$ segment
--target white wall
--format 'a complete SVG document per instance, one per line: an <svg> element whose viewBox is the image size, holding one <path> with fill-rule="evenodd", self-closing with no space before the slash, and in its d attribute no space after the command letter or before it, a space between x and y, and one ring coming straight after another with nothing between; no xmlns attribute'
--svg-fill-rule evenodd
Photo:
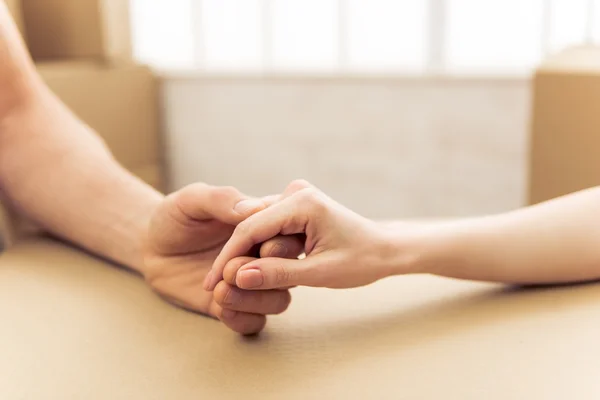
<svg viewBox="0 0 600 400"><path fill-rule="evenodd" d="M281 191L289 180L300 177L306 178L346 205L370 217L454 216L480 214L510 209L521 205L524 198L526 145L529 105L529 81L522 80L335 78L211 78L182 76L166 79L164 90L165 97L168 155L172 186L176 188L198 180L218 185L233 185L250 194L262 195Z"/></svg>

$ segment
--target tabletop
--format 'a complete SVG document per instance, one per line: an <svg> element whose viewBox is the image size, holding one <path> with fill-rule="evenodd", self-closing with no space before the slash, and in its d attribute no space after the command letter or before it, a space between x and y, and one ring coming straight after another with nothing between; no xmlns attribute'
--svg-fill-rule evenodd
<svg viewBox="0 0 600 400"><path fill-rule="evenodd" d="M534 288L519 288L418 275L390 278L367 287L351 290L293 288L293 302L288 312L270 319L265 331L257 337L240 337L215 321L170 305L154 294L137 275L46 237L21 242L0 257L0 399L9 399L245 399L366 399L600 399L600 284Z"/></svg>

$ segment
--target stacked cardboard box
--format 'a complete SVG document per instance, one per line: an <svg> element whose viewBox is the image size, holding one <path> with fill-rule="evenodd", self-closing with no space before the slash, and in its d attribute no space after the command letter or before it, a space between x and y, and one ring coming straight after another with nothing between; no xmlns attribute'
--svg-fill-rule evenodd
<svg viewBox="0 0 600 400"><path fill-rule="evenodd" d="M532 123L531 128L529 174L528 203L534 204L576 191L600 185L600 111L600 47L578 47L569 49L549 59L538 68L533 83Z"/></svg>
<svg viewBox="0 0 600 400"><path fill-rule="evenodd" d="M119 162L142 179L162 191L164 187L161 150L160 146L157 81L149 69L135 64L132 59L128 4L127 0L5 0L13 17L25 37L28 47L41 75L50 88L84 121L98 132L103 138ZM0 206L0 231L8 225L5 211Z"/></svg>
<svg viewBox="0 0 600 400"><path fill-rule="evenodd" d="M24 34L24 26L23 21L22 10L20 0L5 0L9 10L17 26L22 34Z"/></svg>
<svg viewBox="0 0 600 400"><path fill-rule="evenodd" d="M108 62L123 61L129 61L132 55L130 32L128 0L21 0L23 17L25 21L29 48L34 60L78 59L85 58Z"/></svg>

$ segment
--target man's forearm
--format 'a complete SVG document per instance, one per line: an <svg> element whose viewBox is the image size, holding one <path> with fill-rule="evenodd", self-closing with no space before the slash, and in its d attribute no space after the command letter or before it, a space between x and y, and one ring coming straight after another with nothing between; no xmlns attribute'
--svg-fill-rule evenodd
<svg viewBox="0 0 600 400"><path fill-rule="evenodd" d="M403 260L411 260L412 265L399 267L398 272L409 270L463 279L494 281L512 283L554 283L592 280L600 278L600 188L594 188L530 207L504 214L473 219L424 224L420 227L413 226L414 234L401 234L401 248L414 253L414 257L403 256ZM402 232L401 224L391 228Z"/></svg>
<svg viewBox="0 0 600 400"><path fill-rule="evenodd" d="M115 161L101 139L93 131L74 116L48 89L37 74L11 21L4 2L0 1L0 101L0 187L7 197L25 214L46 229L95 253L135 269L141 270L140 239L146 229L151 213L162 199L162 195L127 172Z"/></svg>
<svg viewBox="0 0 600 400"><path fill-rule="evenodd" d="M149 217L163 196L125 171L112 157L100 139L47 92L36 101L30 102L24 108L16 108L3 120L0 132L0 180L3 190L12 202L29 217L53 233L82 246L93 252L135 269L140 269L140 238L147 226Z"/></svg>

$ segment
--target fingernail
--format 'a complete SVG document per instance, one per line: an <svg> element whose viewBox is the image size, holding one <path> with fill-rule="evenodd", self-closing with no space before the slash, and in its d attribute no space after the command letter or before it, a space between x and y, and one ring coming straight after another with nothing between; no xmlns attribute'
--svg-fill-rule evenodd
<svg viewBox="0 0 600 400"><path fill-rule="evenodd" d="M246 200L243 200L237 203L234 207L234 211L239 214L244 215L256 210L263 208L264 204L261 200L257 199L250 199Z"/></svg>
<svg viewBox="0 0 600 400"><path fill-rule="evenodd" d="M237 314L237 312L229 309L223 309L221 314L222 318L226 319L230 319L234 318Z"/></svg>
<svg viewBox="0 0 600 400"><path fill-rule="evenodd" d="M212 280L213 272L211 269L205 278L203 286L205 290L209 290Z"/></svg>
<svg viewBox="0 0 600 400"><path fill-rule="evenodd" d="M262 285L264 281L263 275L261 271L257 268L250 268L252 269L247 269L239 272L238 278L240 282L241 287L248 289L256 288Z"/></svg>

